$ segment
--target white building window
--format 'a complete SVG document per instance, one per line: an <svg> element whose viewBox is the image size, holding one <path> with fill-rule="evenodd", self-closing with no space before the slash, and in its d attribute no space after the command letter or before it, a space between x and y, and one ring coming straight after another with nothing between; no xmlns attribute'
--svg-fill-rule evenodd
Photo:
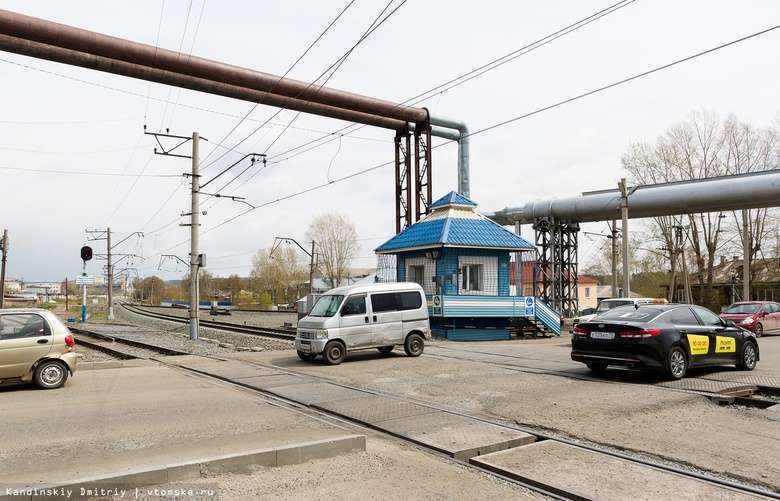
<svg viewBox="0 0 780 501"><path fill-rule="evenodd" d="M588 299L591 297L591 288L589 287L585 287L585 291L584 289L585 294L585 298Z"/></svg>
<svg viewBox="0 0 780 501"><path fill-rule="evenodd" d="M432 278L434 276L436 267L434 259L429 259L424 257L407 259L405 264L406 268L406 281L419 283L423 288L426 294L431 295L436 293L436 287Z"/></svg>
<svg viewBox="0 0 780 501"><path fill-rule="evenodd" d="M461 256L459 259L459 284L460 294L469 295L498 295L498 261L496 257Z"/></svg>
<svg viewBox="0 0 780 501"><path fill-rule="evenodd" d="M424 274L425 270L425 265L410 265L408 269L407 281L411 282L415 282L419 284L424 288L425 286Z"/></svg>

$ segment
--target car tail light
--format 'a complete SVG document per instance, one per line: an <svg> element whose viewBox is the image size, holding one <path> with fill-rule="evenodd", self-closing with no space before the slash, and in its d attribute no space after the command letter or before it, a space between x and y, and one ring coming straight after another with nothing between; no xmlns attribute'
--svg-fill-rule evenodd
<svg viewBox="0 0 780 501"><path fill-rule="evenodd" d="M637 330L633 330L621 332L619 334L620 337L625 338L641 338L654 337L659 335L661 331L660 329L639 329Z"/></svg>
<svg viewBox="0 0 780 501"><path fill-rule="evenodd" d="M65 342L67 346L73 347L75 344L75 340L72 334L68 334L65 338Z"/></svg>
<svg viewBox="0 0 780 501"><path fill-rule="evenodd" d="M575 325L572 330L572 335L586 336L588 335L588 331L582 328Z"/></svg>

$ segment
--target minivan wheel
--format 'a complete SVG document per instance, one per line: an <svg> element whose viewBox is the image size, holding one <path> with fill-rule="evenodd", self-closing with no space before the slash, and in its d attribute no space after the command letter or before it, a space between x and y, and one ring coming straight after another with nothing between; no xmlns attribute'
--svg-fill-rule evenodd
<svg viewBox="0 0 780 501"><path fill-rule="evenodd" d="M385 346L379 347L377 348L380 353L384 354L388 354L392 352L395 347L396 346L393 345L389 346Z"/></svg>
<svg viewBox="0 0 780 501"><path fill-rule="evenodd" d="M298 355L300 359L307 361L310 361L315 359L317 355L318 354L312 353L305 353L299 350L296 350Z"/></svg>
<svg viewBox="0 0 780 501"><path fill-rule="evenodd" d="M687 358L682 348L678 346L675 346L670 349L666 357L665 370L667 377L673 380L678 380L684 377L687 370Z"/></svg>
<svg viewBox="0 0 780 501"><path fill-rule="evenodd" d="M743 343L740 355L739 361L737 364L737 368L743 370L752 370L755 368L757 360L757 352L756 347L753 342L747 342Z"/></svg>
<svg viewBox="0 0 780 501"><path fill-rule="evenodd" d="M405 351L408 356L412 357L416 357L420 356L423 352L424 348L424 340L421 335L415 334L410 334L406 339L404 346Z"/></svg>
<svg viewBox="0 0 780 501"><path fill-rule="evenodd" d="M346 355L346 350L344 346L340 342L336 341L330 341L326 346L323 355L323 357L327 364L332 365L337 365L341 363L345 359Z"/></svg>
<svg viewBox="0 0 780 501"><path fill-rule="evenodd" d="M63 386L68 377L68 371L61 362L50 360L45 360L38 365L34 373L34 380L37 386L43 389L55 389Z"/></svg>

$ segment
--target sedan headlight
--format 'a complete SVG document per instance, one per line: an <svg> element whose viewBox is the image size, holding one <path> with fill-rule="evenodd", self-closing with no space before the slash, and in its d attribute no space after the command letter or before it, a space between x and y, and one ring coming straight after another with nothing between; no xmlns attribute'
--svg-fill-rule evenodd
<svg viewBox="0 0 780 501"><path fill-rule="evenodd" d="M327 339L328 337L328 330L326 329L318 329L316 332L316 338L319 339Z"/></svg>
<svg viewBox="0 0 780 501"><path fill-rule="evenodd" d="M754 323L755 321L755 319L751 317L746 317L742 322L741 320L740 325L749 325Z"/></svg>

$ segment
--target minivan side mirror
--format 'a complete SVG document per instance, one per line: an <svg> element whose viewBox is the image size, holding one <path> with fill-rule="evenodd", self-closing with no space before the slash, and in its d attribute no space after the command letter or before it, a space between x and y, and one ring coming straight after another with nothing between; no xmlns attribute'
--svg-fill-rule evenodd
<svg viewBox="0 0 780 501"><path fill-rule="evenodd" d="M341 314L344 315L349 315L351 314L351 310L349 305L345 305L342 309Z"/></svg>

